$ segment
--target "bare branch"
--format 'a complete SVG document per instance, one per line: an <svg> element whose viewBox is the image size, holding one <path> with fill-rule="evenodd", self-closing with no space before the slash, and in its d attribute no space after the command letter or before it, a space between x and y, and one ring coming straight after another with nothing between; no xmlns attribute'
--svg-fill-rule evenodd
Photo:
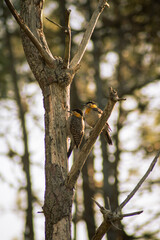
<svg viewBox="0 0 160 240"><path fill-rule="evenodd" d="M48 19L50 18L45 17L48 21L52 23L58 27L63 30L65 30L65 27L64 27L57 23L52 20Z"/></svg>
<svg viewBox="0 0 160 240"><path fill-rule="evenodd" d="M87 28L84 34L84 35L77 52L73 58L71 62L70 66L73 67L80 63L81 60L84 54L88 43L90 39L95 27L98 20L98 19L106 6L109 7L109 5L106 0L100 0L96 10L94 12L89 23L88 24Z"/></svg>
<svg viewBox="0 0 160 240"><path fill-rule="evenodd" d="M110 228L111 226L111 222L107 221L107 222L104 220L101 225L100 225L96 231L95 235L92 237L92 240L98 240L102 239L102 238Z"/></svg>
<svg viewBox="0 0 160 240"><path fill-rule="evenodd" d="M106 209L102 206L95 200L93 199L96 204L100 207L100 210L103 215L104 219L101 225L100 225L92 239L93 240L101 240L102 238L110 228L111 226L118 227L114 224L121 220L125 217L129 217L141 214L144 211L138 211L131 213L125 214L121 214L114 211L115 212L111 212L111 211Z"/></svg>
<svg viewBox="0 0 160 240"><path fill-rule="evenodd" d="M103 213L106 209L102 206L93 198L92 199L100 209L101 212Z"/></svg>
<svg viewBox="0 0 160 240"><path fill-rule="evenodd" d="M120 215L124 218L125 217L128 217L138 215L144 212L143 211L142 209L141 211L132 212L132 213L122 214Z"/></svg>
<svg viewBox="0 0 160 240"><path fill-rule="evenodd" d="M64 61L64 65L67 69L69 67L70 59L71 43L71 29L70 27L69 18L71 10L66 10L65 17L65 48Z"/></svg>
<svg viewBox="0 0 160 240"><path fill-rule="evenodd" d="M106 209L102 206L95 200L94 201L99 207L101 212L103 215L104 219L101 225L100 225L92 239L93 240L101 240L102 238L109 229L110 229L111 225L115 226L113 224L125 217L128 217L138 215L142 213L144 211L138 211L130 213L125 214L121 214L121 209L125 206L138 190L142 184L146 179L150 173L153 169L160 155L160 149L157 154L151 163L148 169L144 175L133 190L127 197L120 205L115 211L111 212L111 211Z"/></svg>
<svg viewBox="0 0 160 240"><path fill-rule="evenodd" d="M112 111L115 104L119 99L119 98L116 91L114 89L110 88L110 96L108 102L108 103L105 108L101 117L98 121L96 125L92 131L90 136L86 143L83 146L76 161L74 162L66 180L66 183L67 187L72 188L70 189L74 188L75 185L81 170L94 144L98 136L101 132Z"/></svg>
<svg viewBox="0 0 160 240"><path fill-rule="evenodd" d="M148 169L144 175L140 180L133 190L127 197L120 205L117 209L117 211L121 211L121 210L130 200L138 190L146 179L153 169L160 155L160 149L157 154L151 163Z"/></svg>
<svg viewBox="0 0 160 240"><path fill-rule="evenodd" d="M10 11L14 17L17 22L24 31L29 38L38 50L40 54L41 54L44 59L48 64L53 66L54 64L54 60L53 56L52 56L44 49L43 48L39 41L38 40L33 34L26 24L24 22L22 18L18 13L11 2L9 0L5 0L6 3Z"/></svg>
<svg viewBox="0 0 160 240"><path fill-rule="evenodd" d="M45 213L43 211L39 211L36 213Z"/></svg>

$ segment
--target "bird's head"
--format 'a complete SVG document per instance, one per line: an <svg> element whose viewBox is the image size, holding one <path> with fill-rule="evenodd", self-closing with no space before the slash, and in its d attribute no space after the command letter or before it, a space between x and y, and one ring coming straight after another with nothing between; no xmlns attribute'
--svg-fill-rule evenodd
<svg viewBox="0 0 160 240"><path fill-rule="evenodd" d="M88 108L97 108L97 106L95 102L91 101L90 101L86 103L85 102L85 107Z"/></svg>
<svg viewBox="0 0 160 240"><path fill-rule="evenodd" d="M83 114L82 110L78 109L74 109L71 111L69 112L76 117L81 118L83 118Z"/></svg>

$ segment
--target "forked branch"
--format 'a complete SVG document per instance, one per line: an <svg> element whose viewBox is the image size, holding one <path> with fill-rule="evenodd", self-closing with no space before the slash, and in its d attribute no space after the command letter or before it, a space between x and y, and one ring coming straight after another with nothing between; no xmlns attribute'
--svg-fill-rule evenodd
<svg viewBox="0 0 160 240"><path fill-rule="evenodd" d="M130 213L125 214L121 214L121 211L123 207L127 204L138 190L142 184L146 179L153 169L160 155L160 151L159 150L157 154L151 163L148 169L144 175L132 191L127 197L120 205L116 210L112 212L110 208L109 210L100 205L98 202L93 199L100 209L100 210L103 215L104 219L103 221L97 230L95 234L92 239L93 240L101 240L103 236L107 233L111 226L112 224L114 227L116 223L121 220L125 217L128 217L138 215L142 213L144 211L138 211Z"/></svg>
<svg viewBox="0 0 160 240"><path fill-rule="evenodd" d="M85 52L88 43L90 39L95 27L99 17L103 11L106 6L109 7L109 5L106 0L100 0L96 10L94 12L89 23L85 32L82 40L77 52L73 58L71 62L70 67L71 69L75 69L79 64ZM6 3L9 9L16 20L17 22L35 46L44 59L49 65L54 66L54 62L55 60L53 56L46 51L42 46L38 40L33 34L26 24L25 24L23 19L22 18L18 13L10 1L11 0L5 0ZM65 48L64 65L68 67L70 58L70 50L71 44L70 46L71 40L71 32L69 24L69 10L66 16L67 21L67 29L66 26L65 27L66 31Z"/></svg>
<svg viewBox="0 0 160 240"><path fill-rule="evenodd" d="M78 64L79 64L84 54L88 43L95 28L96 24L98 20L98 19L106 6L109 7L109 5L106 0L100 0L98 5L91 18L90 22L89 22L86 30L84 34L84 35L77 52L73 58L71 62L70 67L74 67Z"/></svg>
<svg viewBox="0 0 160 240"><path fill-rule="evenodd" d="M130 200L138 190L146 179L153 169L160 155L160 149L157 154L151 163L148 169L144 175L140 180L133 190L132 191L127 197L120 205L117 209L117 211L120 211Z"/></svg>
<svg viewBox="0 0 160 240"><path fill-rule="evenodd" d="M38 40L33 34L26 24L25 24L23 19L22 18L18 13L11 2L9 0L5 0L6 3L10 11L19 25L23 30L35 46L38 50L41 55L47 64L52 65L53 67L54 63L54 59L53 56L50 55L42 46Z"/></svg>

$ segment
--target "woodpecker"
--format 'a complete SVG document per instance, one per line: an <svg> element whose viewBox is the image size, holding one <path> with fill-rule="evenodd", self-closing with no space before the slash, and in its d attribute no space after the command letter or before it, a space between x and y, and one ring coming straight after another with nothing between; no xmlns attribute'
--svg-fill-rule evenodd
<svg viewBox="0 0 160 240"><path fill-rule="evenodd" d="M90 101L85 104L85 120L89 126L93 128L96 124L100 117L102 116L103 112L100 108L98 108L96 104L94 102ZM110 136L109 131L111 131L109 124L106 121L106 123L103 130L102 131L108 144L112 145L112 140Z"/></svg>
<svg viewBox="0 0 160 240"><path fill-rule="evenodd" d="M71 114L71 116L69 118L69 126L71 142L70 147L67 153L68 159L71 154L71 153L74 148L75 147L79 148L80 145L82 141L84 134L84 130L85 126L83 118L83 112L79 109L75 109L70 112Z"/></svg>

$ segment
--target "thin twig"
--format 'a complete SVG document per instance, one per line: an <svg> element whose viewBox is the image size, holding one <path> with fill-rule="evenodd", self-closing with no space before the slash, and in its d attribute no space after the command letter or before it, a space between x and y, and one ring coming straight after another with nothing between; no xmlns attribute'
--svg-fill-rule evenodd
<svg viewBox="0 0 160 240"><path fill-rule="evenodd" d="M33 34L26 24L25 24L23 19L22 18L18 13L11 2L9 0L5 0L6 3L10 11L14 17L17 22L24 31L29 38L38 50L40 54L41 54L44 59L48 64L53 66L54 64L54 60L53 56L52 56L44 49L43 48L39 41L38 40Z"/></svg>
<svg viewBox="0 0 160 240"><path fill-rule="evenodd" d="M44 211L39 211L36 213L44 213Z"/></svg>
<svg viewBox="0 0 160 240"><path fill-rule="evenodd" d="M46 20L47 20L52 23L58 27L63 31L66 31L66 28L63 26L50 19L46 17L45 16ZM71 34L73 32L78 34L79 33L80 33L84 30L79 31L74 29L75 30L71 29Z"/></svg>
<svg viewBox="0 0 160 240"><path fill-rule="evenodd" d="M58 27L63 30L66 28L57 23L52 20L48 19L50 18L45 17L48 21L52 23Z"/></svg>
<svg viewBox="0 0 160 240"><path fill-rule="evenodd" d="M80 63L81 60L84 54L88 43L95 28L96 24L98 20L98 19L106 6L109 7L109 5L106 0L100 0L96 10L94 12L89 23L88 24L87 28L83 36L83 38L81 42L77 52L73 58L71 62L70 66L73 67Z"/></svg>
<svg viewBox="0 0 160 240"><path fill-rule="evenodd" d="M130 200L138 190L146 179L150 173L153 169L157 161L159 156L160 156L160 149L157 154L151 163L148 169L144 175L140 180L133 190L127 197L120 205L117 209L117 211L121 211L121 210Z"/></svg>
<svg viewBox="0 0 160 240"><path fill-rule="evenodd" d="M138 215L144 212L143 211L142 209L141 211L131 212L133 213L121 214L121 216L122 218L127 217Z"/></svg>
<svg viewBox="0 0 160 240"><path fill-rule="evenodd" d="M101 210L102 207L93 197L92 199Z"/></svg>
<svg viewBox="0 0 160 240"><path fill-rule="evenodd" d="M126 98L119 98L118 101L126 100Z"/></svg>

